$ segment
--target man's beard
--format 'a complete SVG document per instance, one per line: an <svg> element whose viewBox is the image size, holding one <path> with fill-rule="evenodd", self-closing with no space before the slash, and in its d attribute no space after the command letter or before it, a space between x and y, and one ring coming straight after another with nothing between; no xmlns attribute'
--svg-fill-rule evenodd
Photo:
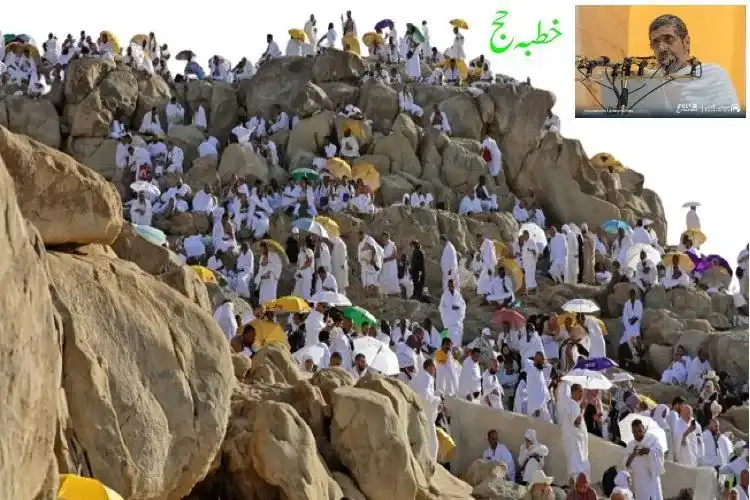
<svg viewBox="0 0 750 500"><path fill-rule="evenodd" d="M675 55L670 53L664 59L660 61L660 65L666 74L674 73L676 71L680 69L678 59Z"/></svg>

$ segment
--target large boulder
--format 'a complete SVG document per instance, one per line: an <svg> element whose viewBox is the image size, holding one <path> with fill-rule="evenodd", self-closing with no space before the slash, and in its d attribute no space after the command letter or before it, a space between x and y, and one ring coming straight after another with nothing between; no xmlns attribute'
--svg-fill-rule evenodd
<svg viewBox="0 0 750 500"><path fill-rule="evenodd" d="M113 139L97 137L92 138L88 137L69 137L66 142L64 151L82 164L99 173L106 179L111 181L117 171L116 156L119 141Z"/></svg>
<svg viewBox="0 0 750 500"><path fill-rule="evenodd" d="M25 136L13 134L0 126L0 153L15 183L19 207L26 218L37 227L46 245L101 243L107 245L113 243L119 234L123 224L122 204L116 190L99 175L66 155Z"/></svg>
<svg viewBox="0 0 750 500"><path fill-rule="evenodd" d="M52 102L46 99L34 99L22 96L7 97L4 104L7 114L7 121L0 116L0 125L5 126L15 133L26 135L52 148L59 148L61 144L61 137L60 118Z"/></svg>
<svg viewBox="0 0 750 500"><path fill-rule="evenodd" d="M248 148L239 144L231 144L223 151L218 169L218 174L222 183L229 183L233 175L244 177L247 183L251 185L255 180L268 181L268 166L265 160Z"/></svg>
<svg viewBox="0 0 750 500"><path fill-rule="evenodd" d="M53 450L56 430L57 396L61 375L60 338L55 319L55 310L50 297L43 245L34 227L25 222L17 204L13 183L0 157L0 274L3 278L3 291L0 295L0 329L2 336L0 343L0 444L2 451L0 474L0 498L7 499L51 498L55 493L57 467Z"/></svg>
<svg viewBox="0 0 750 500"><path fill-rule="evenodd" d="M98 478L127 498L176 499L186 496L197 482L205 476L223 439L229 414L229 402L234 379L230 353L225 338L211 315L171 288L126 261L96 255L82 256L51 252L49 256L50 275L54 285L56 306L62 318L64 338L63 367L63 384L69 414L61 416L67 436L72 434L87 459L78 465L85 474Z"/></svg>

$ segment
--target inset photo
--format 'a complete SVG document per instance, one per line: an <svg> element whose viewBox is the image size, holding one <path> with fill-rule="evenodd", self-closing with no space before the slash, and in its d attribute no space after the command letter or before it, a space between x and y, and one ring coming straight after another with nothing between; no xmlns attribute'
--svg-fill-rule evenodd
<svg viewBox="0 0 750 500"><path fill-rule="evenodd" d="M580 5L576 7L575 98L575 118L746 118L746 5Z"/></svg>

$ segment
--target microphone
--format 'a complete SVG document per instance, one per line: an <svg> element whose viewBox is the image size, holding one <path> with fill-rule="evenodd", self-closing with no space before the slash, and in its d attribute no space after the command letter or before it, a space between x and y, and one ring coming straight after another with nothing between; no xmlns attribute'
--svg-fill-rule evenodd
<svg viewBox="0 0 750 500"><path fill-rule="evenodd" d="M602 56L596 59L590 59L589 62L592 66L592 67L596 67L607 66L610 62L610 58L606 56Z"/></svg>
<svg viewBox="0 0 750 500"><path fill-rule="evenodd" d="M691 56L688 62L690 64L691 68L690 75L692 76L696 76L696 70L697 68L702 66L701 62L694 56Z"/></svg>

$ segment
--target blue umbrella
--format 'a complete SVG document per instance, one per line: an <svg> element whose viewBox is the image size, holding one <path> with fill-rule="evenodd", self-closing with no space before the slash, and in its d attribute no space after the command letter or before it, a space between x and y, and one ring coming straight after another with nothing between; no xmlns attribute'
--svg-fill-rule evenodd
<svg viewBox="0 0 750 500"><path fill-rule="evenodd" d="M140 225L136 225L135 228L138 233L143 237L152 243L158 246L164 246L167 242L166 236L164 232L155 228L150 226Z"/></svg>
<svg viewBox="0 0 750 500"><path fill-rule="evenodd" d="M615 219L611 219L604 222L600 227L609 233L617 233L618 229L623 229L626 233L633 232L629 225L624 221Z"/></svg>
<svg viewBox="0 0 750 500"><path fill-rule="evenodd" d="M393 29L394 25L393 21L389 19L384 19L375 24L375 28L374 26L375 31L379 31L385 29L385 28L392 29Z"/></svg>
<svg viewBox="0 0 750 500"><path fill-rule="evenodd" d="M586 358L579 357L573 369L583 369L595 371L603 371L608 369L612 367L616 367L617 365L615 362L608 358L604 357L586 359Z"/></svg>

